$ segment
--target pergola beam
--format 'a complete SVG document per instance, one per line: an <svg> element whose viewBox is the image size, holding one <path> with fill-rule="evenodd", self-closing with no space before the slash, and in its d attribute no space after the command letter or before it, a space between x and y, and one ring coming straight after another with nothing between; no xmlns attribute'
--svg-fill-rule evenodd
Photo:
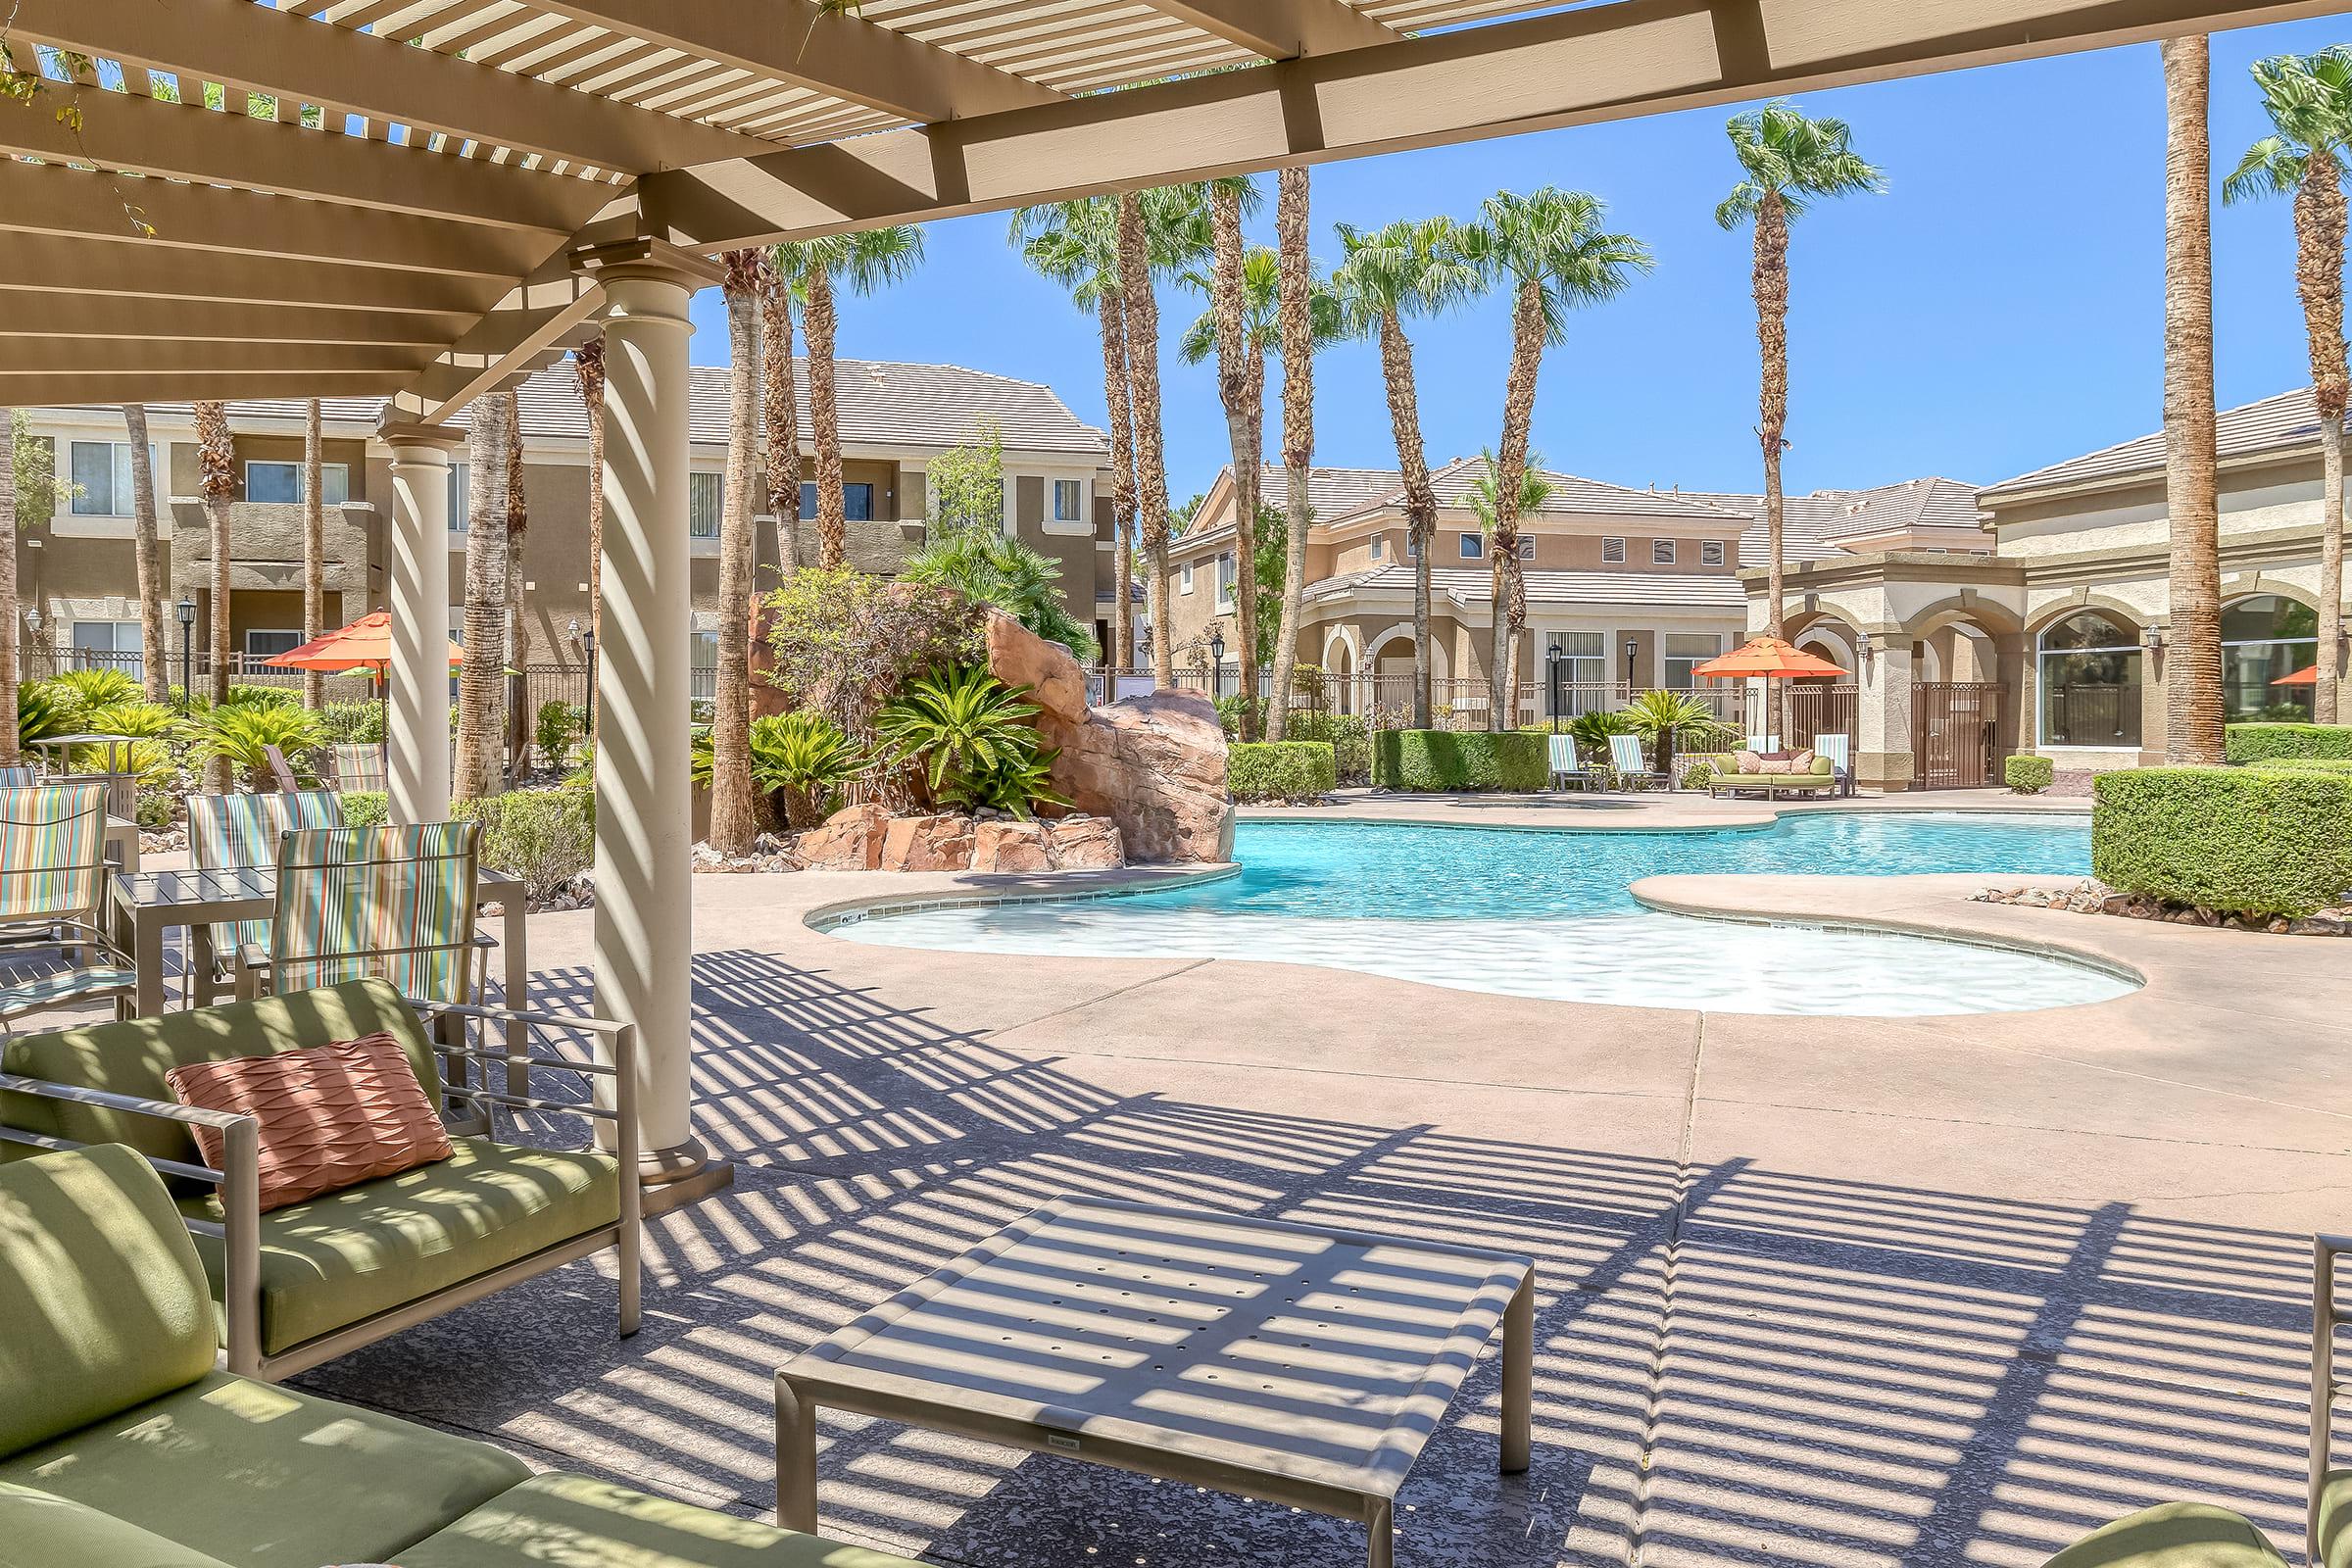
<svg viewBox="0 0 2352 1568"><path fill-rule="evenodd" d="M989 211L1082 195L1625 119L1793 92L2342 12L2346 0L2097 0L2062 5L2012 0L1939 0L1935 6L1872 0L1620 0L1594 6L962 121L882 133L651 177L640 184L641 232L698 251Z"/></svg>
<svg viewBox="0 0 2352 1568"><path fill-rule="evenodd" d="M406 422L438 423L481 394L532 367L595 314L602 304L602 287L592 278L571 273L568 258L550 263L538 276L522 285L461 336L408 387L395 397L391 417Z"/></svg>
<svg viewBox="0 0 2352 1568"><path fill-rule="evenodd" d="M333 106L376 121L445 131L474 140L626 173L679 168L757 150L758 141L729 131L610 101L353 28L290 16L249 0L16 0L9 32L16 41L53 45L198 81L208 80L299 102Z"/></svg>
<svg viewBox="0 0 2352 1568"><path fill-rule="evenodd" d="M399 372L285 371L248 372L166 372L143 368L129 371L91 372L78 369L56 374L34 374L0 378L0 405L23 407L247 398L260 399L387 395L405 378Z"/></svg>
<svg viewBox="0 0 2352 1568"><path fill-rule="evenodd" d="M135 375L151 371L178 373L275 371L413 372L431 360L436 351L432 346L243 341L90 339L65 335L35 336L0 336L0 401L5 399L11 377L68 372Z"/></svg>
<svg viewBox="0 0 2352 1568"><path fill-rule="evenodd" d="M55 310L77 298L96 302L98 310L119 310L127 301L205 302L294 309L314 308L323 313L414 313L470 322L499 299L503 287L498 280L375 270L328 263L123 243L14 233L0 249L0 287L43 297L42 310Z"/></svg>
<svg viewBox="0 0 2352 1568"><path fill-rule="evenodd" d="M435 353L476 323L476 313L368 312L260 302L145 298L101 298L83 294L57 295L9 286L6 268L0 266L0 337L73 337L89 339L180 340L237 343L301 343L406 346Z"/></svg>
<svg viewBox="0 0 2352 1568"><path fill-rule="evenodd" d="M1397 42L1402 35L1340 0L1149 0L1152 10L1186 22L1274 61Z"/></svg>
<svg viewBox="0 0 2352 1568"><path fill-rule="evenodd" d="M373 142L350 135L116 92L86 90L79 98L80 123L70 127L46 112L0 116L0 151L154 176L337 202L353 206L511 228L544 235L549 248L571 233L615 195L611 185L505 165Z"/></svg>
<svg viewBox="0 0 2352 1568"><path fill-rule="evenodd" d="M1061 101L1053 90L813 0L533 0L538 7L654 44L803 86L918 122L929 123Z"/></svg>
<svg viewBox="0 0 2352 1568"><path fill-rule="evenodd" d="M126 246L231 253L257 260L279 257L350 264L355 270L379 269L510 280L532 270L554 247L542 235L285 197L0 159L0 232L115 241ZM152 226L153 234L141 235L137 220ZM10 247L0 245L0 269Z"/></svg>

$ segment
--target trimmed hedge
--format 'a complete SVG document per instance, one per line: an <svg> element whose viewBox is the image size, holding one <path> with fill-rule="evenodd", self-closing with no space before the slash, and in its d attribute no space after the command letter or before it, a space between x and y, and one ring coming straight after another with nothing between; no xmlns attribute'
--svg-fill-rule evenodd
<svg viewBox="0 0 2352 1568"><path fill-rule="evenodd" d="M2254 771L2286 772L2297 772L2352 775L2352 759L2328 758L2282 758L2249 764Z"/></svg>
<svg viewBox="0 0 2352 1568"><path fill-rule="evenodd" d="M2352 775L2272 768L2166 767L2111 771L2098 775L2093 822L2093 871L2098 879L2120 890L2234 913L2300 916L2341 902L2352 885Z"/></svg>
<svg viewBox="0 0 2352 1568"><path fill-rule="evenodd" d="M1548 736L1544 733L1418 730L1381 731L1373 740L1373 784L1406 792L1485 791L1536 793L1549 782Z"/></svg>
<svg viewBox="0 0 2352 1568"><path fill-rule="evenodd" d="M355 792L343 792L340 797L344 825L351 827L368 827L381 825L388 820L388 795L383 791Z"/></svg>
<svg viewBox="0 0 2352 1568"><path fill-rule="evenodd" d="M1288 741L1277 743L1235 744L1228 748L1228 788L1235 801L1302 800L1324 796L1337 786L1336 754L1332 743L1319 741Z"/></svg>
<svg viewBox="0 0 2352 1568"><path fill-rule="evenodd" d="M2004 781L2013 793L2033 795L2044 792L2054 784L2055 768L2054 760L2047 758L2020 755L2007 758L2004 764Z"/></svg>
<svg viewBox="0 0 2352 1568"><path fill-rule="evenodd" d="M2328 725L2286 722L2251 722L2227 725L2225 759L2233 764L2291 758L2352 759L2352 725Z"/></svg>

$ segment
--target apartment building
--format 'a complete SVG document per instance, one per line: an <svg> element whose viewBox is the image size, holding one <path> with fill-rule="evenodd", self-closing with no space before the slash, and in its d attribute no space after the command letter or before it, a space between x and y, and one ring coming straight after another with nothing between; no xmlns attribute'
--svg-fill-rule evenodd
<svg viewBox="0 0 2352 1568"><path fill-rule="evenodd" d="M1113 564L1105 436L1078 419L1047 387L949 366L842 361L836 369L852 562L888 574L923 537L929 463L993 423L1004 450L1004 530L1057 562L1070 612L1089 623L1105 614ZM74 491L47 515L19 517L20 635L29 644L125 655L139 651L130 452L119 408L27 408L17 413L33 437L53 443L59 475ZM587 416L568 364L536 373L518 391L529 518L523 553L526 662L576 662L589 614ZM303 404L282 400L230 403L238 489L229 519L231 642L238 655L263 659L302 640ZM322 400L327 625L339 625L385 604L391 454L375 437L381 400ZM197 628L209 627L212 571L190 406L151 405L149 430L171 599L193 605ZM692 378L690 529L694 557L694 653L699 666L715 662L718 531L725 501L728 371L698 366ZM461 452L452 479L451 582L464 584L467 476ZM762 580L771 584L779 557L772 519L758 530ZM805 361L800 366L804 459L810 459ZM803 514L815 515L813 476L803 490ZM803 560L813 559L814 527L802 528Z"/></svg>

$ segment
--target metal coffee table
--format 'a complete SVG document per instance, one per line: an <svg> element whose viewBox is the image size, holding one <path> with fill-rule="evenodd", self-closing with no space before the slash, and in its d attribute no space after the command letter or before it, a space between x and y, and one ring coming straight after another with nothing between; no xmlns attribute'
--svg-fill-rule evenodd
<svg viewBox="0 0 2352 1568"><path fill-rule="evenodd" d="M1393 1562L1392 1500L1498 1322L1503 1327L1501 1470L1525 1471L1530 1452L1534 1271L1527 1257L1416 1244L1241 1217L1096 1200L1058 1200L1038 1208L801 1355L777 1373L779 1523L804 1532L816 1529L815 1418L824 1406L1365 1521L1372 1568Z"/></svg>

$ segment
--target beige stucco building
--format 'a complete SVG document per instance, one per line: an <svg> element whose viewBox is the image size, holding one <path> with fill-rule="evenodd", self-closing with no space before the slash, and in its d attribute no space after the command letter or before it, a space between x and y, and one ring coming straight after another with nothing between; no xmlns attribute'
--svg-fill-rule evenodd
<svg viewBox="0 0 2352 1568"><path fill-rule="evenodd" d="M851 560L864 568L888 573L923 536L929 463L992 422L1004 446L1004 530L1056 561L1071 612L1089 624L1107 614L1112 568L1105 436L1077 418L1047 387L953 367L841 361L837 375ZM124 656L139 652L130 466L122 411L112 408L36 408L18 411L33 437L54 443L59 475L75 489L50 515L20 518L21 634L28 645ZM526 643L520 662L580 663L578 628L589 623L587 416L568 364L533 374L518 390L530 519L523 556ZM230 403L239 494L230 514L232 648L244 658L260 660L301 641L303 554L300 499L304 406L294 399ZM337 626L385 604L392 453L377 436L381 399L323 399L327 626ZM722 367L693 369L689 415L693 657L699 676L715 662L718 526L724 501L728 373ZM148 415L170 599L193 605L199 645L210 620L210 539L199 498L194 420L189 405L155 404ZM450 479L450 582L463 585L466 480L462 449ZM771 585L779 554L772 519L758 528L762 586ZM805 469L804 514L814 517L813 471ZM804 560L814 550L812 522L801 530ZM177 641L164 651L177 679ZM805 456L808 403L801 364ZM168 611L167 637L180 635Z"/></svg>

